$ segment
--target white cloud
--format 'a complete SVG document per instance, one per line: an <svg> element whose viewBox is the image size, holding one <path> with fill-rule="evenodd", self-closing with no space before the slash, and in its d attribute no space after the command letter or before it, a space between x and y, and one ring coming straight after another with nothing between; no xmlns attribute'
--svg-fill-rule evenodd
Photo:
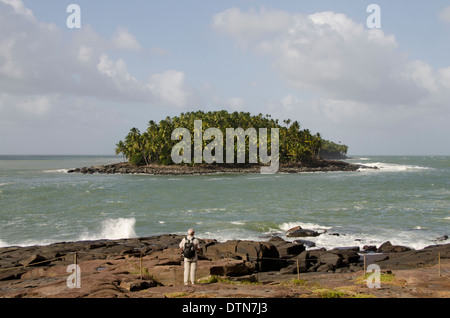
<svg viewBox="0 0 450 318"><path fill-rule="evenodd" d="M123 82L132 81L137 84L137 80L130 75L127 70L127 66L124 60L120 59L114 62L105 54L100 55L100 60L97 66L99 72L108 76L115 80L117 82Z"/></svg>
<svg viewBox="0 0 450 318"><path fill-rule="evenodd" d="M41 115L47 112L51 107L52 106L51 101L49 96L37 95L35 96L27 96L20 101L16 100L16 104L18 108L19 108L27 113L33 114L36 115Z"/></svg>
<svg viewBox="0 0 450 318"><path fill-rule="evenodd" d="M438 13L438 18L442 21L448 23L450 23L450 6L445 7L443 10Z"/></svg>
<svg viewBox="0 0 450 318"><path fill-rule="evenodd" d="M367 29L343 14L331 12L319 12L308 16L280 11L264 9L258 12L253 11L245 12L233 8L213 16L213 26L222 32L233 36L239 44L253 45L254 51L272 58L272 68L293 87L302 91L315 92L329 99L371 104L386 107L398 105L419 105L432 94L443 94L443 84L437 75L440 71L421 61L408 61L407 56L399 50L399 46L394 37L379 29ZM266 21L284 20L272 29L265 26ZM258 34L256 42L254 34ZM278 36L272 36L275 31Z"/></svg>
<svg viewBox="0 0 450 318"><path fill-rule="evenodd" d="M23 95L0 94L0 117L9 118L45 118L55 105L55 101L58 99L56 95L33 95L35 94Z"/></svg>
<svg viewBox="0 0 450 318"><path fill-rule="evenodd" d="M322 99L323 98L315 100L312 105L314 109L327 118L327 120L336 123L350 122L359 119L364 118L368 119L373 122L373 117L371 118L369 117L370 109L366 104L357 102L353 100L339 100L326 98ZM367 123L364 119L365 125L367 125ZM377 123L379 128L380 123Z"/></svg>
<svg viewBox="0 0 450 318"><path fill-rule="evenodd" d="M9 5L13 8L15 12L24 16L30 19L34 19L34 16L31 10L27 8L26 7L21 0L0 0L2 2L5 4Z"/></svg>
<svg viewBox="0 0 450 318"><path fill-rule="evenodd" d="M93 55L93 48L84 46L82 46L79 48L78 55L78 59L82 62L87 62L92 61Z"/></svg>
<svg viewBox="0 0 450 318"><path fill-rule="evenodd" d="M136 50L140 50L141 48L140 44L138 42L136 37L125 28L121 27L119 27L113 35L112 38L112 42L115 47L121 49Z"/></svg>
<svg viewBox="0 0 450 318"><path fill-rule="evenodd" d="M14 38L10 38L0 42L0 74L1 74L8 78L17 79L21 78L23 75L23 71L20 66L15 59L13 53L16 42Z"/></svg>
<svg viewBox="0 0 450 318"><path fill-rule="evenodd" d="M167 50L162 48L157 47L153 47L152 49L151 47L151 53L155 55L163 56L167 56L171 53Z"/></svg>
<svg viewBox="0 0 450 318"><path fill-rule="evenodd" d="M230 9L215 15L212 19L215 30L232 37L238 45L252 48L255 54L270 58L270 66L289 86L294 91L277 100L269 100L265 108L277 119L298 119L304 127L321 132L323 137L335 140L341 140L350 146L352 151L373 153L373 144L377 145L382 153L403 153L406 145L412 153L423 153L430 150L411 148L420 141L427 145L427 140L443 141L448 132L450 89L450 68L436 68L426 61L409 60L394 36L379 29L367 29L363 24L359 24L343 14L331 12L321 12L305 15L268 9L244 12L239 9ZM282 16L286 24L281 23L272 29L263 23ZM440 146L433 151L443 152ZM359 149L351 148L358 143ZM444 10L440 17L446 17Z"/></svg>
<svg viewBox="0 0 450 318"><path fill-rule="evenodd" d="M33 15L20 0L11 1L1 0L0 5L0 93L21 96L30 96L58 94L70 94L75 96L94 97L101 100L124 101L150 104L155 106L180 108L190 104L196 98L194 90L188 86L184 72L171 70L155 74L148 82L139 80L129 72L126 60L120 57L113 60L106 53L119 49L137 50L141 48L134 35L124 28L118 27L111 40L100 37L88 24L76 32L66 33L54 25L30 19ZM23 106L23 110L32 108Z"/></svg>
<svg viewBox="0 0 450 318"><path fill-rule="evenodd" d="M234 110L235 111L243 111L245 107L245 103L243 98L239 97L231 97L233 98L229 98L226 102L226 106Z"/></svg>
<svg viewBox="0 0 450 318"><path fill-rule="evenodd" d="M157 101L174 107L181 108L188 106L192 106L188 103L195 103L197 99L193 89L185 82L185 75L183 72L174 70L169 70L162 73L152 75L147 86L155 97Z"/></svg>
<svg viewBox="0 0 450 318"><path fill-rule="evenodd" d="M440 80L439 78L439 80L442 84L443 85L448 89L450 89L450 67L446 68L443 68L438 70Z"/></svg>
<svg viewBox="0 0 450 318"><path fill-rule="evenodd" d="M256 40L263 36L267 36L268 33L275 33L286 29L289 25L292 18L291 18L290 14L284 11L272 9L266 9L263 7L258 12L253 9L247 13L243 13L239 8L231 8L213 16L213 27L219 31L234 37L243 42L246 42L250 40Z"/></svg>
<svg viewBox="0 0 450 318"><path fill-rule="evenodd" d="M416 60L410 62L406 64L404 75L405 77L410 79L417 84L418 87L424 88L431 93L437 92L439 88L436 76L435 76L433 68L428 64L421 61Z"/></svg>

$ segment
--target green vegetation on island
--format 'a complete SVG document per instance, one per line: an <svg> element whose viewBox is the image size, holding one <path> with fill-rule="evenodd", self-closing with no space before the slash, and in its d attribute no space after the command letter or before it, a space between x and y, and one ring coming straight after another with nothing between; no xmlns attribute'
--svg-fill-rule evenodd
<svg viewBox="0 0 450 318"><path fill-rule="evenodd" d="M319 133L313 134L307 129L301 129L299 121L284 120L282 126L277 119L272 119L270 115L252 115L247 112L228 112L223 110L221 111L205 112L201 111L182 113L178 116L165 118L158 123L151 120L146 131L142 133L136 128L132 128L123 141L119 141L116 145L116 154L122 154L132 165L140 165L157 164L168 165L173 164L171 156L172 148L180 141L171 139L173 131L177 128L187 128L191 133L191 145L194 150L194 120L202 120L202 133L209 128L218 128L225 137L227 128L241 128L245 131L249 128L267 128L267 142L268 154L271 150L270 129L279 128L279 163L310 163L324 155L328 158L344 158L347 151L347 146L338 144L322 138ZM246 136L245 153L249 154L249 136ZM202 140L203 149L212 140ZM260 144L255 140L258 150ZM237 153L237 142L234 146ZM227 145L224 137L224 147Z"/></svg>

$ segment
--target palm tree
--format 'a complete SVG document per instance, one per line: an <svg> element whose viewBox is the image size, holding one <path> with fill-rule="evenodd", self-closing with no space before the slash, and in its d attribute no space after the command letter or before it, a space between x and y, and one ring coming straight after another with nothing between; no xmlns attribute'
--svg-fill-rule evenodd
<svg viewBox="0 0 450 318"><path fill-rule="evenodd" d="M126 137L124 142L120 141L116 146L116 154L122 153L125 158L134 163L141 164L157 163L162 164L172 164L171 150L176 142L171 140L171 132L177 128L187 128L191 133L191 150L194 154L194 120L202 120L202 132L211 127L219 128L224 136L226 136L226 128L241 128L245 131L249 128L255 128L257 132L259 128L278 128L280 137L279 144L279 157L280 163L287 162L297 163L315 160L319 154L330 153L339 153L346 154L348 147L331 142L322 138L319 133L313 136L308 129L301 130L299 121L283 120L284 126L279 125L278 120L272 119L270 115L261 115L253 116L247 112L237 112L229 113L223 109L222 111L206 112L200 111L184 113L174 117L169 116L157 123L152 120L149 121L147 130L142 135L137 128L132 128ZM250 141L246 136L245 153L249 153ZM209 141L203 139L199 147L204 147ZM237 158L237 143L234 144L234 157ZM271 146L270 134L268 134L268 152ZM255 147L259 148L258 142ZM226 143L222 144L226 147Z"/></svg>
<svg viewBox="0 0 450 318"><path fill-rule="evenodd" d="M124 141L120 141L116 144L116 148L115 153L117 155L121 153L122 153L123 157L123 161L125 162L126 152L126 148L124 143L122 142Z"/></svg>

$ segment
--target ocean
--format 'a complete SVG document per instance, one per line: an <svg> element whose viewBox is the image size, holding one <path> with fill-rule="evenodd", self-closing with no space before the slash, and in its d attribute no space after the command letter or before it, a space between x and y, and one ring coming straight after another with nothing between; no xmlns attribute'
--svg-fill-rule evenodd
<svg viewBox="0 0 450 318"><path fill-rule="evenodd" d="M192 226L199 238L214 238L221 242L231 239L266 240L272 235L284 236L286 230L295 226L322 232L320 236L303 238L315 242L316 247L329 247L379 245L385 241L418 249L436 243L435 239L450 234L450 156L353 156L347 162L378 166L380 170L360 170L356 172L324 172L264 175L258 174L221 174L185 176L72 174L66 172L72 168L120 162L123 157L109 156L0 156L0 247L39 245L70 241L142 237L168 233L183 234Z"/></svg>

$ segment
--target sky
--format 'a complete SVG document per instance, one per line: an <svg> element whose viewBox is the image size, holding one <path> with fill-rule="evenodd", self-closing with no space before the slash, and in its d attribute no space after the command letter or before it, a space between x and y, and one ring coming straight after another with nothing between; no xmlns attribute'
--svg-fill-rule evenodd
<svg viewBox="0 0 450 318"><path fill-rule="evenodd" d="M141 0L0 0L0 155L15 154L109 155L114 153L116 143L124 138L133 126L144 132L150 120L156 121L185 112L221 110L268 114L280 120L288 119L299 121L302 127L327 139L349 145L349 155L450 155L450 1L358 1L352 0L284 1L234 0L230 1L186 0L151 1ZM74 11L66 9L72 3L80 7L79 20L73 18ZM367 9L371 3L379 6L379 16ZM80 21L79 28L72 26L75 21Z"/></svg>

